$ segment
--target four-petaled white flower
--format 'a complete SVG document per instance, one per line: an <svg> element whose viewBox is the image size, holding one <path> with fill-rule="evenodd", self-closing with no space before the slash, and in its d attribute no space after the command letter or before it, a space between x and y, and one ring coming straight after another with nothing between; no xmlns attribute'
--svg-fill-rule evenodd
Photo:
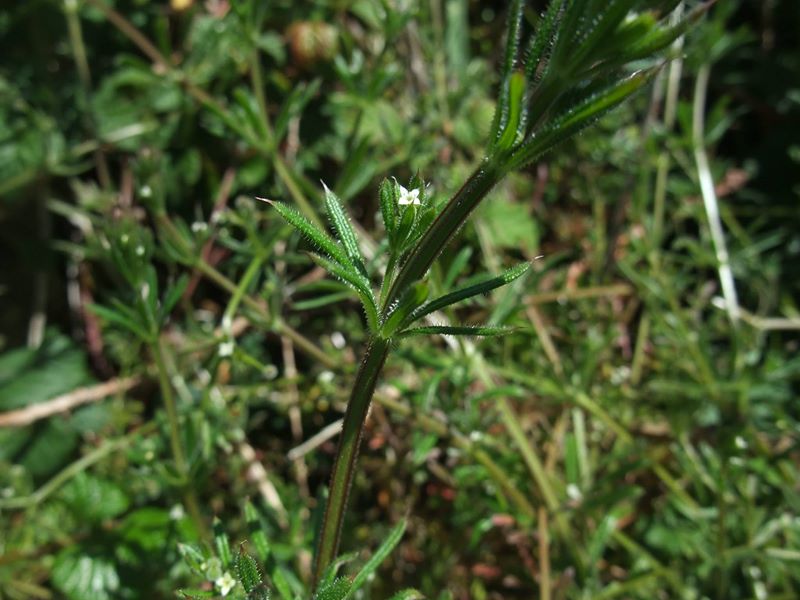
<svg viewBox="0 0 800 600"><path fill-rule="evenodd" d="M215 580L215 585L219 590L223 597L227 595L236 585L236 580L232 577L230 573L226 571L223 575Z"/></svg>
<svg viewBox="0 0 800 600"><path fill-rule="evenodd" d="M421 190L417 189L407 190L406 188L398 184L400 189L400 195L398 201L398 205L420 205L421 203L419 196Z"/></svg>

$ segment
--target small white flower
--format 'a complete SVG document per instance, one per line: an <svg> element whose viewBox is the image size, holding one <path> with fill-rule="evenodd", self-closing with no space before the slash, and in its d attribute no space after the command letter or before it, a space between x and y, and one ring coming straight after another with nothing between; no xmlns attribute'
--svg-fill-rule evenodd
<svg viewBox="0 0 800 600"><path fill-rule="evenodd" d="M233 355L235 345L233 341L225 341L219 345L218 350L218 355L221 357L229 357Z"/></svg>
<svg viewBox="0 0 800 600"><path fill-rule="evenodd" d="M236 580L232 577L230 573L226 571L223 575L215 580L215 585L219 590L223 597L227 595L234 588L236 584Z"/></svg>
<svg viewBox="0 0 800 600"><path fill-rule="evenodd" d="M571 482L566 489L567 495L570 499L574 501L578 501L582 499L582 493L578 486Z"/></svg>
<svg viewBox="0 0 800 600"><path fill-rule="evenodd" d="M200 233L208 231L208 226L206 222L200 221L192 222L191 229L194 233Z"/></svg>
<svg viewBox="0 0 800 600"><path fill-rule="evenodd" d="M398 201L398 205L420 205L421 203L419 198L420 190L418 189L407 190L406 188L398 184L400 188L400 195Z"/></svg>
<svg viewBox="0 0 800 600"><path fill-rule="evenodd" d="M170 519L176 521L181 520L184 516L184 510L181 504L176 504L169 510L169 515Z"/></svg>

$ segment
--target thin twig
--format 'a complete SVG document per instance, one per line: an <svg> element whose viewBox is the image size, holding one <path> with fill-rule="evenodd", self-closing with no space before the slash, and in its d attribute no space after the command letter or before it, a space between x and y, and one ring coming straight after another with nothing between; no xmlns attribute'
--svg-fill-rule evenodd
<svg viewBox="0 0 800 600"><path fill-rule="evenodd" d="M241 457L247 464L247 479L256 485L261 495L268 506L274 511L278 524L283 528L288 527L288 514L273 483L269 480L267 472L263 465L258 459L254 449L248 442L243 442L238 445L238 452Z"/></svg>
<svg viewBox="0 0 800 600"><path fill-rule="evenodd" d="M111 395L124 392L136 386L141 380L137 377L116 379L92 386L80 388L47 401L31 405L22 409L0 413L0 427L22 427L51 416L71 410L81 405L101 400Z"/></svg>
<svg viewBox="0 0 800 600"><path fill-rule="evenodd" d="M340 433L342 428L343 419L338 419L322 429L304 442L293 448L288 452L287 457L292 461L300 459Z"/></svg>
<svg viewBox="0 0 800 600"><path fill-rule="evenodd" d="M721 221L717 196L704 143L706 95L710 73L710 66L706 64L699 69L696 81L693 110L693 137L694 153L702 195L718 265L718 272L723 295L730 320L735 325L740 320L741 316L731 265Z"/></svg>

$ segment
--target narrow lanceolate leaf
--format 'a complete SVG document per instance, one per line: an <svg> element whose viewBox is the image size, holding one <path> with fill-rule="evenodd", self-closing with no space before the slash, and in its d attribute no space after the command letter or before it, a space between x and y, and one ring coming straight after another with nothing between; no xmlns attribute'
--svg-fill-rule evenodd
<svg viewBox="0 0 800 600"><path fill-rule="evenodd" d="M540 21L534 36L531 39L525 54L525 72L527 80L533 82L536 80L540 65L546 60L546 54L553 45L555 36L557 35L557 27L562 11L562 6L565 0L551 0L547 10Z"/></svg>
<svg viewBox="0 0 800 600"><path fill-rule="evenodd" d="M428 302L412 312L405 324L409 324L431 313L456 303L478 295L485 294L497 288L512 282L527 272L531 265L526 262L513 267L494 277L489 277L475 284L461 288Z"/></svg>
<svg viewBox="0 0 800 600"><path fill-rule="evenodd" d="M354 578L350 589L343 600L353 597L354 593L358 590L377 569L389 555L402 538L406 527L406 520L401 520L392 530L384 541L374 554Z"/></svg>
<svg viewBox="0 0 800 600"><path fill-rule="evenodd" d="M327 254L335 261L343 265L349 264L349 260L346 252L339 244L328 235L316 227L297 210L290 206L283 203L269 200L262 198L256 198L269 204L289 223L321 250Z"/></svg>
<svg viewBox="0 0 800 600"><path fill-rule="evenodd" d="M508 335L518 330L510 327L476 326L426 326L407 330L401 333L399 337L401 338L424 335L444 335L474 337L494 337Z"/></svg>
<svg viewBox="0 0 800 600"><path fill-rule="evenodd" d="M427 298L429 291L428 285L423 282L418 282L405 292L392 310L382 326L381 333L385 338L390 338L407 319L411 312L418 308Z"/></svg>
<svg viewBox="0 0 800 600"><path fill-rule="evenodd" d="M399 186L395 181L385 178L381 183L379 189L379 198L380 208L384 224L390 244L394 244L395 233L397 225L397 210L399 195Z"/></svg>
<svg viewBox="0 0 800 600"><path fill-rule="evenodd" d="M706 3L695 8L687 16L674 26L658 28L648 35L642 37L634 43L631 44L620 53L626 62L641 59L664 50L675 40L682 35L706 13L711 3Z"/></svg>
<svg viewBox="0 0 800 600"><path fill-rule="evenodd" d="M228 536L219 520L215 519L213 526L214 534L214 541L218 557L222 564L223 568L228 568L232 561L232 553L230 547Z"/></svg>
<svg viewBox="0 0 800 600"><path fill-rule="evenodd" d="M237 577L248 594L252 592L262 583L262 578L255 560L247 553L240 551L237 557L236 564Z"/></svg>
<svg viewBox="0 0 800 600"><path fill-rule="evenodd" d="M353 288L358 295L364 307L368 322L369 327L371 331L377 331L378 325L378 317L377 308L373 292L368 280L352 266L340 264L318 255L310 253L312 260L318 265Z"/></svg>
<svg viewBox="0 0 800 600"><path fill-rule="evenodd" d="M255 549L259 560L263 563L269 558L270 552L270 548L268 540L259 518L258 512L251 502L247 501L245 505L244 510L244 514L246 521L249 534L249 538Z"/></svg>
<svg viewBox="0 0 800 600"><path fill-rule="evenodd" d="M507 124L509 109L509 88L512 75L518 59L524 4L521 0L513 0L509 9L509 14L507 30L508 34L503 65L500 94L492 125L492 142L498 141Z"/></svg>
<svg viewBox="0 0 800 600"><path fill-rule="evenodd" d="M535 135L515 152L511 158L509 168L514 169L520 168L541 156L563 141L590 125L601 116L625 100L649 82L659 68L640 71L594 95L554 119L552 123L543 130Z"/></svg>
<svg viewBox="0 0 800 600"><path fill-rule="evenodd" d="M323 184L325 189L325 199L327 211L332 224L343 246L351 264L357 268L360 273L366 276L366 269L364 265L364 260L359 248L357 238L348 217L343 208L339 200L336 196L327 186Z"/></svg>
<svg viewBox="0 0 800 600"><path fill-rule="evenodd" d="M613 32L623 20L634 5L636 0L604 0L602 8L593 14L597 15L590 21L588 29L583 34L579 46L569 58L577 64L582 64L587 57L591 56L596 48L605 43L613 42Z"/></svg>
<svg viewBox="0 0 800 600"><path fill-rule="evenodd" d="M506 150L512 146L516 140L519 132L519 127L523 112L523 105L526 88L525 74L521 72L515 72L510 79L508 89L508 103L507 116L505 124L505 128L500 138L497 142L497 147L501 150Z"/></svg>

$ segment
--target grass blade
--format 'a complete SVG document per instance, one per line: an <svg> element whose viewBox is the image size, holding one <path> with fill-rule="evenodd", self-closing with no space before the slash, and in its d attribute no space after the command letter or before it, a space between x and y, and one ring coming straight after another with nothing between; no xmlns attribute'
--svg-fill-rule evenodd
<svg viewBox="0 0 800 600"><path fill-rule="evenodd" d="M395 526L381 545L374 554L354 578L350 589L344 600L351 598L354 594L367 580L387 557L402 538L406 528L406 522L404 518Z"/></svg>

